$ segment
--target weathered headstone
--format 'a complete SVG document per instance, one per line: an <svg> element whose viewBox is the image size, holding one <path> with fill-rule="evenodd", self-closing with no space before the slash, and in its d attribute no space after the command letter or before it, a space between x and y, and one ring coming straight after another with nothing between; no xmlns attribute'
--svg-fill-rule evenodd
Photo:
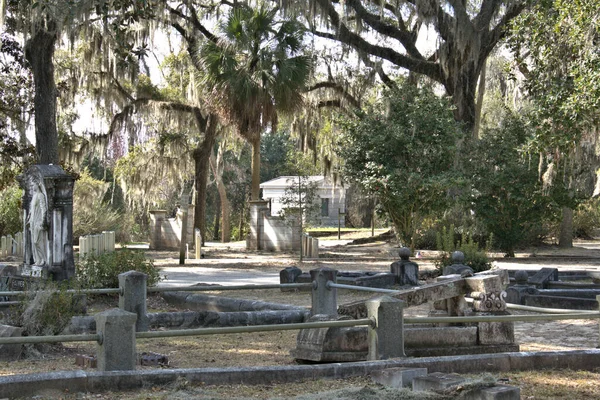
<svg viewBox="0 0 600 400"><path fill-rule="evenodd" d="M73 253L72 226L73 194L74 178L66 173L59 165L34 165L28 168L18 179L21 187L24 191L23 198L24 223L24 262L20 275L38 277L50 277L56 280L64 280L72 278L75 272Z"/></svg>
<svg viewBox="0 0 600 400"><path fill-rule="evenodd" d="M529 277L527 271L519 270L514 275L516 281L514 285L507 288L506 291L507 295L506 302L513 304L524 304L526 296L538 294L539 292L536 288L528 283Z"/></svg>
<svg viewBox="0 0 600 400"><path fill-rule="evenodd" d="M418 285L418 264L413 262L409 260L410 254L410 249L404 247L399 250L399 256L402 259L391 264L390 268L392 273L396 276L397 283L401 285L411 285L415 286Z"/></svg>
<svg viewBox="0 0 600 400"><path fill-rule="evenodd" d="M474 272L472 268L464 264L465 258L464 253L459 251L452 252L451 259L453 264L444 268L443 273L445 275L459 274L463 277L473 276Z"/></svg>

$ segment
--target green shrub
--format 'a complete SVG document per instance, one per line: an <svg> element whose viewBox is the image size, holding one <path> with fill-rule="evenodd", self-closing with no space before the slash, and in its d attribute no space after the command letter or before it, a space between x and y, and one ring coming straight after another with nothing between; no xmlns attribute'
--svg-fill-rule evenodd
<svg viewBox="0 0 600 400"><path fill-rule="evenodd" d="M600 227L600 198L593 198L581 203L575 211L573 221L573 228L574 236L579 238L590 239L594 237L596 232Z"/></svg>
<svg viewBox="0 0 600 400"><path fill-rule="evenodd" d="M479 245L473 239L471 235L467 235L465 240L456 240L455 230L452 224L449 229L443 228L441 234L438 234L437 241L438 250L442 250L443 252L439 259L435 263L436 268L441 271L447 266L452 265L451 254L455 251L462 251L465 257L464 264L472 268L474 272L479 272L487 270L491 268L491 263L487 255L489 248L485 249L480 249ZM487 241L489 247L493 241L493 237L491 234Z"/></svg>
<svg viewBox="0 0 600 400"><path fill-rule="evenodd" d="M82 303L83 295L76 293L68 293L67 289L73 289L68 283L59 283L48 281L42 285L30 286L25 288L26 295L23 302L11 309L6 319L6 323L24 328L23 336L47 336L60 335L69 324L73 316L84 312L85 303ZM35 355L42 351L48 350L51 346L47 344L25 345L25 355Z"/></svg>
<svg viewBox="0 0 600 400"><path fill-rule="evenodd" d="M22 190L15 185L8 187L0 192L0 236L9 235L13 235L22 230L21 213L21 204Z"/></svg>
<svg viewBox="0 0 600 400"><path fill-rule="evenodd" d="M79 260L77 264L77 278L83 287L90 288L114 288L119 286L118 275L132 270L144 273L148 276L147 281L147 286L153 286L157 284L161 278L152 261L146 259L144 252L123 249L100 255L92 255L86 256Z"/></svg>

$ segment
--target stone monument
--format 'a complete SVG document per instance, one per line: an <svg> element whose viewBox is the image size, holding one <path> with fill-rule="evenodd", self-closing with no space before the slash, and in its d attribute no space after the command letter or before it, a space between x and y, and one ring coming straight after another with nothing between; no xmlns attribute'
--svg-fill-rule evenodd
<svg viewBox="0 0 600 400"><path fill-rule="evenodd" d="M38 277L47 277L56 280L64 280L72 278L75 273L73 253L72 228L73 194L74 178L66 173L60 166L51 165L34 165L28 168L18 179L21 187L24 191L22 204L24 219L23 235L24 239L24 261L21 271L21 276Z"/></svg>
<svg viewBox="0 0 600 400"><path fill-rule="evenodd" d="M392 263L390 267L391 273L395 275L398 284L403 285L410 285L415 286L419 284L418 279L419 279L418 268L418 264L409 260L411 252L410 248L402 247L399 251L399 255L401 259Z"/></svg>

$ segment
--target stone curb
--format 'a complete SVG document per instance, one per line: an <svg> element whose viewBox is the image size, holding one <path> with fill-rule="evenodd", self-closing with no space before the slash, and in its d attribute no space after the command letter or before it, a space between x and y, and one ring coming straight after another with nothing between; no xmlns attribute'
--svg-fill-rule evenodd
<svg viewBox="0 0 600 400"><path fill-rule="evenodd" d="M190 382L212 385L237 384L267 384L293 382L326 378L339 379L368 375L372 372L388 368L405 367L416 367L427 368L429 372L473 373L486 372L498 372L524 370L557 369L592 370L600 367L600 350L577 350L570 351L502 353L478 355L398 359L390 360L312 365L232 368L206 368L167 370L116 371L110 372L73 371L7 376L0 377L0 398L31 396L40 391L52 389L71 392L95 392L139 389L145 387L159 386L175 382L180 377Z"/></svg>

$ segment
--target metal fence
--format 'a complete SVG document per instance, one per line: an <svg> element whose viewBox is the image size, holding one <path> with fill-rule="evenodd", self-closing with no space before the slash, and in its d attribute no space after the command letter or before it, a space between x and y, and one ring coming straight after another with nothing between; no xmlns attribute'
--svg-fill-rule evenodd
<svg viewBox="0 0 600 400"><path fill-rule="evenodd" d="M557 313L537 315L497 315L434 317L403 317L404 302L390 297L369 300L379 302L376 307L367 307L369 311L368 318L361 319L311 322L287 324L177 330L136 332L135 322L146 315L139 315L140 309L145 313L146 293L177 291L195 292L295 288L312 287L312 314L324 314L335 315L337 310L337 302L335 289L350 289L392 294L398 291L338 284L333 280L329 279L334 270L319 269L311 271L312 283L254 285L212 286L146 287L145 275L132 271L119 276L120 288L114 288L79 290L70 290L66 292L94 294L118 293L120 297L120 305L127 304L113 317L118 318L129 318L132 344L135 349L135 339L141 339L224 334L339 327L366 326L373 331L370 335L369 352L371 359L390 358L390 349L400 347L400 354L404 354L403 343L403 324L502 322L526 322L546 320L550 321L584 319L600 319L600 312L568 310L570 312ZM84 335L36 336L0 338L0 344L54 343L65 342L94 341L98 343L99 358L118 359L122 354L116 354L113 347L105 345L107 337L117 336L117 340L122 341L127 338L127 334L110 332L112 324L102 324L106 319L114 316L109 311L96 315L97 333ZM378 313L384 307L395 307L394 312L403 318L387 318L400 321L383 320ZM27 291L13 292L0 292L0 296L24 296ZM99 363L99 368L111 370L110 363ZM527 311L549 311L533 307L527 307ZM144 301L144 307L140 307L135 301ZM395 334L382 334L387 329ZM121 297L129 297L129 301L121 301ZM400 342L386 343L386 340L395 340ZM121 352L121 348L117 346L117 352ZM119 326L128 324L119 322ZM600 304L600 296L596 297Z"/></svg>

